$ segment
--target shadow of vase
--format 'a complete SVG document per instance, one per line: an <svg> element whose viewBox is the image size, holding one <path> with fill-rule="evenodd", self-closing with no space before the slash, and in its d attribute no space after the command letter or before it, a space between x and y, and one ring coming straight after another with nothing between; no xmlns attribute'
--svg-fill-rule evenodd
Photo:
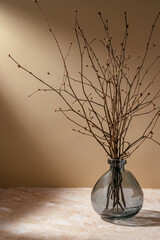
<svg viewBox="0 0 160 240"><path fill-rule="evenodd" d="M112 221L108 220L107 222L109 222L117 225L133 227L155 227L160 226L160 211L148 210L141 210L135 217L125 220L116 220Z"/></svg>

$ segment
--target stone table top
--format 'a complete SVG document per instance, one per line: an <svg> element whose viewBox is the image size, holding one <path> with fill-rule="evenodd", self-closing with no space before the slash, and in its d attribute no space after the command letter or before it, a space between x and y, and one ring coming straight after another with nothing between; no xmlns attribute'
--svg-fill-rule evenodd
<svg viewBox="0 0 160 240"><path fill-rule="evenodd" d="M144 189L144 206L140 213L131 219L123 221L118 221L113 224L104 221L93 211L90 201L91 188L0 188L0 240L134 240L160 240L160 189Z"/></svg>

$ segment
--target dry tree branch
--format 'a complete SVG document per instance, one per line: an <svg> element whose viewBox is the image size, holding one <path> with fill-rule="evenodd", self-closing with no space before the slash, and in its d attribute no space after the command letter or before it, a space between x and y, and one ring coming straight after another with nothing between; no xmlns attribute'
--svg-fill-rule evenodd
<svg viewBox="0 0 160 240"><path fill-rule="evenodd" d="M37 6L46 23L48 29L57 47L63 63L63 75L60 87L57 89L21 65L9 54L10 59L20 68L29 74L45 86L45 88L39 88L28 96L32 96L41 91L51 91L57 93L67 106L66 109L59 108L56 112L60 112L70 121L79 128L72 130L86 136L93 137L101 146L108 156L118 159L127 158L147 139L148 139L160 145L158 141L153 138L152 130L154 129L159 119L160 113L160 106L154 103L160 96L160 89L154 94L149 91L154 84L159 75L160 71L156 74L148 84L144 87L144 81L152 67L158 62L159 56L152 62L142 74L144 68L147 55L155 46L154 43L150 48L152 36L160 14L159 12L152 26L146 46L145 51L134 58L130 60L126 55L129 25L127 19L127 15L125 11L124 16L125 29L119 53L112 44L112 38L109 31L108 20L105 21L101 13L98 13L104 30L105 36L100 42L104 46L106 53L106 59L101 60L94 49L95 38L92 40L88 40L85 33L78 20L78 10L75 11L75 24L74 29L79 55L80 64L79 66L80 70L77 78L71 77L68 68L68 59L72 45L72 41L66 54L63 53L62 49L55 33L52 29L47 17L37 0L34 0ZM155 113L152 117L149 123L142 132L141 136L134 140L129 142L127 138L132 120L139 117ZM139 58L142 58L141 63L137 68L131 79L128 77L129 65ZM94 75L94 80L87 76L85 63L86 59L90 62L87 66L88 71L91 70ZM83 123L74 118L76 115ZM77 88L81 91L80 97Z"/></svg>

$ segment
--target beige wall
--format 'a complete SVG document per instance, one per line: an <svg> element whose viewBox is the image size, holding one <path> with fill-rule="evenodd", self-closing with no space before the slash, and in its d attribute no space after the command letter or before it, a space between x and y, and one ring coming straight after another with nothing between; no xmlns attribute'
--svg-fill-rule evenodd
<svg viewBox="0 0 160 240"><path fill-rule="evenodd" d="M0 117L0 186L26 186L87 187L93 186L96 181L108 168L105 154L94 140L77 134L71 130L74 126L69 122L60 114L53 112L57 107L61 106L61 102L59 98L51 93L40 93L30 98L26 97L38 88L43 87L30 76L16 67L7 56L10 53L25 66L43 78L49 81L55 81L62 76L62 63L55 45L37 8L32 0L0 0ZM39 0L55 30L64 51L65 52L70 41L75 41L72 29L74 22L74 9L79 8L79 18L81 23L87 31L89 36L97 35L101 36L100 23L97 14L98 11L102 11L109 19L111 26L115 44L118 48L119 41L121 36L123 23L123 12L127 10L130 27L130 34L129 49L134 56L143 51L146 42L150 27L160 7L160 0L154 0L72 0ZM128 161L127 168L133 172L143 187L160 188L159 174L160 164L160 148L152 143L148 142L133 155ZM78 67L76 49L74 46L70 60L74 72ZM154 36L155 41L160 45L160 22L159 20ZM141 128L146 121L146 117L140 124L133 125L131 135L135 134L139 128ZM160 124L157 129L157 137L160 137L159 130ZM155 55L160 49L158 48L154 52ZM46 75L49 70L51 75Z"/></svg>

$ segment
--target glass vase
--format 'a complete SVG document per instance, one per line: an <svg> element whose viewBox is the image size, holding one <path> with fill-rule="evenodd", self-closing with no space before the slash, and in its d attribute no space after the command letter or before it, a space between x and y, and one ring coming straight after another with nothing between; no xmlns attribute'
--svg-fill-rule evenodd
<svg viewBox="0 0 160 240"><path fill-rule="evenodd" d="M97 182L92 190L91 197L91 202L94 209L101 217L104 221L110 220L127 219L135 215L139 212L142 207L143 203L143 192L139 184L133 175L129 170L125 170L124 166L127 161L125 160L113 159L109 159L108 162L110 165L110 170L103 174L103 175Z"/></svg>

